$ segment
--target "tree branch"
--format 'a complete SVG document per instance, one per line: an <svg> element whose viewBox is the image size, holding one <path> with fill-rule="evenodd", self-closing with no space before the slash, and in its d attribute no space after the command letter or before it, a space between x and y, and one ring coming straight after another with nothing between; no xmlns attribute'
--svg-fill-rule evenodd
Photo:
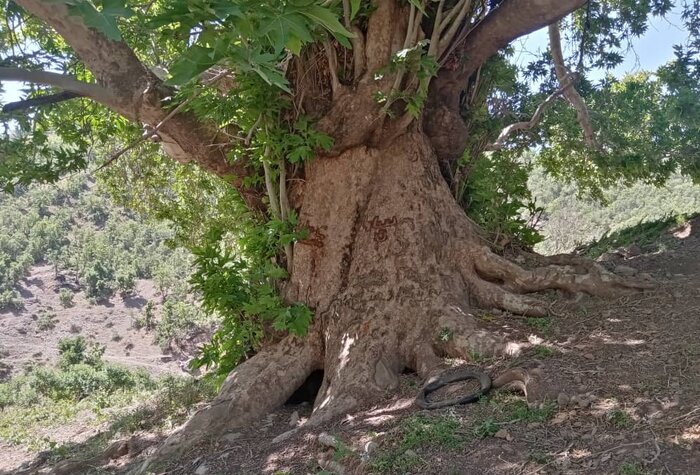
<svg viewBox="0 0 700 475"><path fill-rule="evenodd" d="M584 4L588 0L503 0L498 6L487 13L485 17L470 29L466 23L445 48L440 60L440 69L436 77L431 81L429 94L425 112L431 119L424 121L424 128L439 158L450 163L462 155L468 138L468 132L462 121L460 113L460 95L467 86L468 80L488 59L517 38L554 23Z"/></svg>
<svg viewBox="0 0 700 475"><path fill-rule="evenodd" d="M575 79L574 75L569 75L569 79L566 79L564 85L547 97L537 108L535 112L529 121L523 121L511 124L504 128L500 133L496 141L486 146L485 151L496 151L502 149L508 137L516 131L528 130L536 126L540 121L545 110L559 97L565 93L565 91L572 87Z"/></svg>
<svg viewBox="0 0 700 475"><path fill-rule="evenodd" d="M585 4L587 0L502 0L504 1L473 28L456 37L453 43L449 49L459 56L466 59L465 66L461 69L467 77L490 57L516 39L544 27L556 22L568 14Z"/></svg>
<svg viewBox="0 0 700 475"><path fill-rule="evenodd" d="M100 85L114 96L114 103L108 107L132 121L153 125L162 123L159 132L164 150L170 157L179 162L194 162L207 171L221 177L239 191L249 208L254 211L263 211L262 190L245 185L245 178L256 173L247 160L230 161L227 155L232 147L227 135L210 124L203 123L192 113L183 110L164 122L169 113L161 104L164 97L172 95L173 91L144 66L133 51L125 42L111 40L96 30L88 27L79 16L70 15L65 3L39 0L15 0L21 7L53 28L75 52L77 56L92 73Z"/></svg>
<svg viewBox="0 0 700 475"><path fill-rule="evenodd" d="M440 40L439 49L439 57L442 57L448 48L458 31L471 7L471 0L463 0L454 7L450 14L455 13L459 8L459 11L456 18L451 18L448 16L443 23L445 23L442 28L446 28L448 25L447 20L452 21L452 23Z"/></svg>
<svg viewBox="0 0 700 475"><path fill-rule="evenodd" d="M471 29L463 29L445 48L440 60L441 69L435 82L434 86L446 107L456 107L460 93L466 85L468 78L489 58L516 39L555 22L585 4L586 0L503 0L501 4L487 15Z"/></svg>
<svg viewBox="0 0 700 475"><path fill-rule="evenodd" d="M429 49L428 50L428 54L437 58L439 51L440 38L442 31L443 12L444 4L444 0L440 0L438 6L436 16L434 22L434 27L430 41Z"/></svg>
<svg viewBox="0 0 700 475"><path fill-rule="evenodd" d="M588 147L598 150L599 146L597 142L587 107L583 99L574 87L564 89L563 95L576 111L578 121L582 128L585 142ZM558 22L549 26L550 49L552 56L555 69L555 73L560 84L572 76L565 64L562 50L559 26Z"/></svg>
<svg viewBox="0 0 700 475"><path fill-rule="evenodd" d="M28 99L8 103L3 106L2 111L4 113L8 113L20 110L23 110L38 106L54 104L81 97L84 97L84 95L68 91L58 93L40 96Z"/></svg>
<svg viewBox="0 0 700 475"><path fill-rule="evenodd" d="M71 76L55 73L43 71L35 71L17 68L0 67L0 80L18 81L53 86L78 95L88 97L109 107L115 105L115 98L110 91L104 88L99 85L82 82Z"/></svg>

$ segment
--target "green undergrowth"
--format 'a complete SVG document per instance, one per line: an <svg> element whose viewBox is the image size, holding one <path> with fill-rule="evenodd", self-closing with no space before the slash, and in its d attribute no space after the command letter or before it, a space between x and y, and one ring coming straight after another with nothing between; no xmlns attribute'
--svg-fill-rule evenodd
<svg viewBox="0 0 700 475"><path fill-rule="evenodd" d="M538 408L530 408L522 397L504 392L496 392L493 397L483 398L479 403L480 408L477 421L473 428L473 435L479 438L492 437L501 429L516 423L544 423L554 416L556 409L555 404L547 404Z"/></svg>
<svg viewBox="0 0 700 475"><path fill-rule="evenodd" d="M372 473L404 473L427 463L419 454L420 449L428 447L436 447L446 450L454 450L463 445L468 439L465 431L459 418L452 414L434 416L418 415L407 418L402 421L397 432L397 436L388 442L372 465Z"/></svg>
<svg viewBox="0 0 700 475"><path fill-rule="evenodd" d="M153 377L143 370L135 370L102 361L103 348L87 342L81 337L62 340L59 346L60 360L58 367L36 366L28 367L23 374L14 377L0 386L0 441L15 445L20 445L31 451L49 450L53 458L63 458L73 453L81 454L102 448L117 434L124 436L140 430L156 430L176 425L184 421L193 405L214 396L214 388L212 382L172 376ZM79 433L86 427L100 427L100 435L82 444L63 444L60 434L74 429Z"/></svg>
<svg viewBox="0 0 700 475"><path fill-rule="evenodd" d="M553 322L551 318L545 317L530 317L525 320L526 325L532 329L540 333L544 336L551 334L552 326Z"/></svg>
<svg viewBox="0 0 700 475"><path fill-rule="evenodd" d="M549 346L543 345L536 345L534 348L534 355L537 357L542 359L551 357L557 354L558 351L554 348Z"/></svg>
<svg viewBox="0 0 700 475"><path fill-rule="evenodd" d="M431 450L438 449L442 453L461 449L481 439L494 436L498 431L516 423L544 423L552 418L556 410L554 405L546 405L540 408L529 408L521 396L497 392L491 397L484 397L476 404L468 406L468 419L452 409L429 414L419 414L403 419L387 438L381 441L380 449L371 466L372 473L378 474L413 473L429 467Z"/></svg>
<svg viewBox="0 0 700 475"><path fill-rule="evenodd" d="M620 475L650 475L651 472L647 470L637 462L624 462L619 466L618 473Z"/></svg>

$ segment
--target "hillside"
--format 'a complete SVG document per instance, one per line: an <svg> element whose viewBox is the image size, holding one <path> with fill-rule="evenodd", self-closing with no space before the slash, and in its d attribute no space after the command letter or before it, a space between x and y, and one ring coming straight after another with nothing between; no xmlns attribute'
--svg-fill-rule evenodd
<svg viewBox="0 0 700 475"><path fill-rule="evenodd" d="M188 280L191 270L191 256L183 249L169 245L173 232L163 223L154 222L117 206L87 176L79 175L63 180L56 185L34 186L11 195L0 195L0 325L6 327L0 344L10 345L6 359L18 369L30 358L26 351L12 350L17 344L33 338L48 344L39 360L51 361L56 352L54 343L61 337L72 334L83 334L107 346L106 358L127 363L153 366L154 371L161 371L159 352L177 347L178 341L199 327L210 327L211 319L204 314L189 293ZM157 354L142 361L138 355L144 352Z"/></svg>
<svg viewBox="0 0 700 475"><path fill-rule="evenodd" d="M0 407L6 407L0 415L0 447L7 463L16 465L34 451L77 442L104 429L104 425L134 411L134 404L141 401L151 402L159 398L161 384L186 384L187 364L197 344L209 337L212 323L189 294L187 281L191 270L190 257L184 250L167 246L173 232L166 225L152 222L113 204L92 180L80 175L63 180L54 186L44 185L0 195ZM72 342L96 357L89 360L94 364L55 368L64 358L66 342ZM189 403L176 404L171 412L184 416ZM167 414L158 410L153 425L162 423ZM109 409L111 416L101 414L102 408Z"/></svg>
<svg viewBox="0 0 700 475"><path fill-rule="evenodd" d="M684 216L689 216L700 212L700 188L689 179L677 175L670 178L666 184L660 187L641 183L636 183L630 186L618 186L606 191L607 206L589 198L577 197L577 190L574 184L563 183L545 175L542 169L535 167L529 179L528 185L537 204L545 209L537 226L545 239L535 247L539 253L552 254L573 251L576 246L597 240L605 235L633 227L643 222L649 222L671 217L682 221Z"/></svg>

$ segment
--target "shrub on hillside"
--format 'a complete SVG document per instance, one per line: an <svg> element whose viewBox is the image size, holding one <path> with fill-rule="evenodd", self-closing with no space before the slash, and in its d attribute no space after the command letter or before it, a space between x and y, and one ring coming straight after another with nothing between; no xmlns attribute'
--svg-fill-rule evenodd
<svg viewBox="0 0 700 475"><path fill-rule="evenodd" d="M82 276L84 282L86 295L90 298L99 299L106 298L110 296L112 292L112 283L114 280L113 270L102 262L98 261L94 261L86 270Z"/></svg>
<svg viewBox="0 0 700 475"><path fill-rule="evenodd" d="M41 331L45 331L53 329L55 326L57 321L55 313L48 313L44 312L38 317L37 322L37 328Z"/></svg>
<svg viewBox="0 0 700 475"><path fill-rule="evenodd" d="M117 391L135 389L155 389L156 383L145 371L139 370L135 371L121 366L106 363L102 359L105 350L104 346L87 342L83 336L61 339L58 346L60 359L58 368L36 366L28 368L25 374L0 385L0 405L8 406L13 405L30 406L43 397L54 401L65 400L79 401L94 394L109 395Z"/></svg>
<svg viewBox="0 0 700 475"><path fill-rule="evenodd" d="M83 364L97 368L101 367L103 364L102 358L105 351L105 347L96 343L88 343L82 335L74 337L61 339L58 344L59 354L60 361L58 365L62 368L68 368L74 365Z"/></svg>
<svg viewBox="0 0 700 475"><path fill-rule="evenodd" d="M134 269L129 267L120 267L116 272L116 287L119 292L124 295L129 294L134 292L136 285L136 273Z"/></svg>
<svg viewBox="0 0 700 475"><path fill-rule="evenodd" d="M154 307L155 307L152 301L148 301L144 308L143 314L133 319L132 326L134 329L139 330L143 328L147 331L153 330L156 326L156 322L155 318Z"/></svg>
<svg viewBox="0 0 700 475"><path fill-rule="evenodd" d="M23 308L23 304L22 300L19 295L15 290L7 289L9 290L0 290L0 309L13 308L11 309L19 310Z"/></svg>
<svg viewBox="0 0 700 475"><path fill-rule="evenodd" d="M201 309L194 304L186 301L176 301L168 299L163 306L161 313L161 317L157 325L156 336L158 343L162 346L166 346L171 340L183 337L200 322L203 320L204 316Z"/></svg>
<svg viewBox="0 0 700 475"><path fill-rule="evenodd" d="M74 302L74 296L73 292L66 288L62 288L59 292L59 300L61 304L64 308L68 308L73 306Z"/></svg>

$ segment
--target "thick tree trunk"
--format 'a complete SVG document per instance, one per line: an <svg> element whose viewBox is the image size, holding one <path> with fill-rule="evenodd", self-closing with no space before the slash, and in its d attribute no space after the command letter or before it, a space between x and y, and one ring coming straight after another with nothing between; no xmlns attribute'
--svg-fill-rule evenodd
<svg viewBox="0 0 700 475"><path fill-rule="evenodd" d="M469 359L470 353L493 354L507 350L504 340L482 328L469 311L475 306L497 307L523 314L541 315L547 311L540 301L520 294L551 288L600 294L643 288L648 284L624 282L587 261L560 257L533 271L525 270L490 252L480 238L478 227L470 221L452 197L438 169L437 159L424 134L415 129L382 148L355 147L334 158L317 159L306 166L306 177L297 198L301 224L310 230L309 238L295 244L293 273L284 293L291 300L304 302L314 310L315 320L306 339L290 337L239 366L229 377L214 403L194 416L181 431L169 439L161 451L164 455L205 437L244 426L284 402L314 370L324 369L324 380L315 402L313 415L307 424L320 423L342 415L358 406L373 402L397 388L401 371L408 367L427 379L440 365L443 355Z"/></svg>
<svg viewBox="0 0 700 475"><path fill-rule="evenodd" d="M307 167L300 216L302 225L311 230L310 238L295 245L294 267L288 292L290 299L303 301L315 309L315 324L321 329L325 380L316 401L314 418L324 419L396 388L400 372L407 367L425 375L434 364L434 347L439 329L458 325L470 338L470 344L481 353L498 350L497 342L479 332L475 322L469 315L471 281L462 271L468 267L469 251L481 249L477 230L452 198L439 172L436 159L422 134L415 132L404 135L383 149L354 148L333 159L318 160Z"/></svg>

